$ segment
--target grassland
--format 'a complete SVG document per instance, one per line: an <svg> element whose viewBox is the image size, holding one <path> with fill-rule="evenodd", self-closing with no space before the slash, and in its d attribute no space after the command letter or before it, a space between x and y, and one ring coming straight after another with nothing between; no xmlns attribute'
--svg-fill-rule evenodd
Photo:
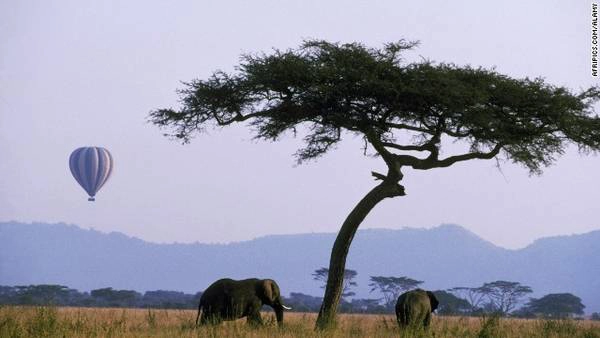
<svg viewBox="0 0 600 338"><path fill-rule="evenodd" d="M315 332L313 328L316 314L286 313L285 324L283 328L277 328L271 314L264 314L266 325L256 329L246 325L244 320L228 322L216 327L194 327L195 311L187 310L160 310L97 308L69 308L0 306L0 337L170 337L336 337L505 337L571 337L600 338L600 322L564 320L560 321L486 318L435 317L431 328L427 331L401 332L396 325L394 316L374 315L340 315L338 329L328 332Z"/></svg>

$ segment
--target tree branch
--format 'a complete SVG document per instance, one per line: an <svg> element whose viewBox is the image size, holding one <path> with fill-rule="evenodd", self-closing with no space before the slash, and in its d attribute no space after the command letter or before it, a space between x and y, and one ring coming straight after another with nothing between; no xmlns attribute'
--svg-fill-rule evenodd
<svg viewBox="0 0 600 338"><path fill-rule="evenodd" d="M487 152L476 152L453 156L440 160L428 159L422 160L421 165L413 166L414 169L420 169L424 170L428 169L437 168L447 167L457 162L470 160L473 159L490 159L494 157L499 153L503 146L502 144L497 144L491 151Z"/></svg>
<svg viewBox="0 0 600 338"><path fill-rule="evenodd" d="M375 178L375 180L381 180L383 181L387 179L387 176L376 172L374 171L371 172L371 173Z"/></svg>
<svg viewBox="0 0 600 338"><path fill-rule="evenodd" d="M272 112L272 110L263 110L265 111L261 111L244 115L239 112L236 113L235 116L226 121L221 119L216 112L213 111L212 114L215 120L219 126L226 126L231 124L235 122L242 122L251 118L263 116L269 116Z"/></svg>
<svg viewBox="0 0 600 338"><path fill-rule="evenodd" d="M454 131L450 130L444 130L444 133L450 136L455 137L461 138L462 137L466 137L470 135L470 133L469 131L463 132L460 131L460 128L458 128Z"/></svg>
<svg viewBox="0 0 600 338"><path fill-rule="evenodd" d="M421 132L429 134L434 134L435 132L431 130L424 128L422 128L406 124L388 122L384 122L384 125L388 127L398 129L402 129L414 131Z"/></svg>
<svg viewBox="0 0 600 338"><path fill-rule="evenodd" d="M376 136L372 130L367 130L369 131L364 131L366 137L369 142L374 148L382 157L388 166L388 167L393 166L394 162L394 154L388 151L382 143L380 139Z"/></svg>
<svg viewBox="0 0 600 338"><path fill-rule="evenodd" d="M399 145L394 143L388 142L382 142L381 144L385 147L393 148L396 149L404 151L430 151L433 149L432 148L431 144L427 143L423 145Z"/></svg>

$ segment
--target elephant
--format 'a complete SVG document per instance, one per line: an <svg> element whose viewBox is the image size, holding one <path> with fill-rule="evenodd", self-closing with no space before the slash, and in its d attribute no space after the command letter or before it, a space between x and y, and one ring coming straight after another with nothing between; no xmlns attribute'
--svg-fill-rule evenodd
<svg viewBox="0 0 600 338"><path fill-rule="evenodd" d="M421 325L425 328L427 328L431 321L432 314L438 307L439 303L433 292L420 289L416 289L404 293L398 297L395 309L398 323L401 328L408 326L417 327Z"/></svg>
<svg viewBox="0 0 600 338"><path fill-rule="evenodd" d="M291 308L283 305L280 293L280 289L275 281L271 279L254 279L236 280L225 278L216 281L207 288L201 296L198 309L198 315L196 319L196 324L218 324L225 320L235 320L240 318L247 317L247 322L253 325L259 325L263 324L260 312L262 306L267 305L273 308L275 312L278 325L281 326L283 322L283 310L291 310Z"/></svg>

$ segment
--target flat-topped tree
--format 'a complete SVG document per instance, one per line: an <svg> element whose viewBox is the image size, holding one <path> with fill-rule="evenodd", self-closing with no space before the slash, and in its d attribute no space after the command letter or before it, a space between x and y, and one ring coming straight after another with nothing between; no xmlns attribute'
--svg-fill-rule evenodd
<svg viewBox="0 0 600 338"><path fill-rule="evenodd" d="M400 294L416 288L424 282L404 276L400 277L387 276L370 276L370 281L369 285L371 288L370 292L379 291L383 296L384 304L386 308L393 310L397 300Z"/></svg>
<svg viewBox="0 0 600 338"><path fill-rule="evenodd" d="M384 199L404 195L402 167L424 170L447 167L463 161L503 157L523 165L536 175L562 153L568 144L576 144L583 153L600 149L600 119L594 113L592 104L600 97L599 87L592 87L576 94L565 88L551 85L540 79L514 79L491 70L430 62L404 63L401 58L402 51L415 47L415 43L402 41L388 44L381 49L369 48L359 43L341 44L311 39L295 50L276 50L269 54L244 55L234 73L216 72L206 80L196 80L186 84L181 92L181 109L161 109L150 112L150 120L156 125L168 128L173 136L187 142L196 133L211 125L222 126L247 121L258 139L276 141L287 132L302 133L306 145L295 153L298 162L315 159L329 151L349 133L361 136L365 142L387 165L387 173L371 173L380 182L361 199L344 221L333 246L324 301L317 320L317 328L327 328L333 324L342 289L346 257L357 228L374 206ZM450 156L440 156L443 138L468 145L468 151Z"/></svg>
<svg viewBox="0 0 600 338"><path fill-rule="evenodd" d="M345 269L343 279L342 289L341 296L342 299L354 296L355 292L351 291L351 288L357 286L357 284L354 280L358 274L356 270L349 269ZM323 268L315 270L312 274L314 280L323 282L324 284L321 288L325 289L327 285L327 282L329 274L329 269L321 267Z"/></svg>

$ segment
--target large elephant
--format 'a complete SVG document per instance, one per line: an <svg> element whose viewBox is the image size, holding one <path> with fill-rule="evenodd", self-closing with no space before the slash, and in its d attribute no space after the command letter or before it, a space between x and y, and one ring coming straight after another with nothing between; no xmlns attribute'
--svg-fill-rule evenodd
<svg viewBox="0 0 600 338"><path fill-rule="evenodd" d="M428 327L431 321L432 312L436 310L439 304L438 300L432 292L420 289L416 289L404 293L398 297L395 309L398 323L401 328L406 326L417 327L421 325L426 328Z"/></svg>
<svg viewBox="0 0 600 338"><path fill-rule="evenodd" d="M283 309L290 310L291 308L284 306L281 299L280 290L276 282L270 279L256 279L234 280L226 278L218 280L212 284L205 290L200 299L196 323L205 324L217 324L224 320L235 320L240 318L247 317L248 323L255 324L262 324L262 320L260 312L262 306L267 305L273 308L275 312L278 324L281 325L283 321Z"/></svg>

